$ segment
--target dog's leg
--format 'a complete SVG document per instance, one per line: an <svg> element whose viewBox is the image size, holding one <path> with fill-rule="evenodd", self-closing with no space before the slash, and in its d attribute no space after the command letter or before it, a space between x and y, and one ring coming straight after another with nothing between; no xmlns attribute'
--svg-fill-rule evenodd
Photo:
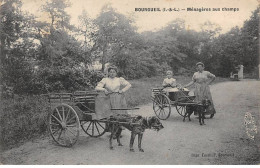
<svg viewBox="0 0 260 168"><path fill-rule="evenodd" d="M191 112L188 116L189 121L191 121L190 117L192 113Z"/></svg>
<svg viewBox="0 0 260 168"><path fill-rule="evenodd" d="M109 124L107 123L105 123L105 131L107 132L111 131L109 129Z"/></svg>
<svg viewBox="0 0 260 168"><path fill-rule="evenodd" d="M199 121L200 125L202 125L201 122L201 115L199 105L196 109L197 112L199 117Z"/></svg>
<svg viewBox="0 0 260 168"><path fill-rule="evenodd" d="M131 133L130 146L130 151L133 152L134 152L133 146L136 134L136 132L135 134L133 130Z"/></svg>
<svg viewBox="0 0 260 168"><path fill-rule="evenodd" d="M112 124L111 129L111 134L109 140L110 149L113 150L112 140L115 134L115 124Z"/></svg>
<svg viewBox="0 0 260 168"><path fill-rule="evenodd" d="M123 128L119 127L116 134L118 145L119 146L123 146L120 141L120 137L122 130L122 129Z"/></svg>
<svg viewBox="0 0 260 168"><path fill-rule="evenodd" d="M202 124L202 120L201 122L202 118L202 113L201 108L197 108L198 110L199 118L199 122L201 126Z"/></svg>
<svg viewBox="0 0 260 168"><path fill-rule="evenodd" d="M142 141L143 133L139 133L138 136L138 147L140 152L144 152L144 151L141 147L141 146Z"/></svg>
<svg viewBox="0 0 260 168"><path fill-rule="evenodd" d="M188 117L189 121L191 121L190 117L193 111L191 111L188 113Z"/></svg>
<svg viewBox="0 0 260 168"><path fill-rule="evenodd" d="M183 122L185 122L185 119L187 115L187 110L186 113L184 115Z"/></svg>
<svg viewBox="0 0 260 168"><path fill-rule="evenodd" d="M204 122L205 115L203 111L202 117L202 121L203 125L206 125Z"/></svg>
<svg viewBox="0 0 260 168"><path fill-rule="evenodd" d="M205 115L205 108L203 108L202 115L202 122L205 126L206 124L204 123Z"/></svg>
<svg viewBox="0 0 260 168"><path fill-rule="evenodd" d="M199 121L200 125L202 125L202 121L200 120L202 120L201 113L199 113Z"/></svg>
<svg viewBox="0 0 260 168"><path fill-rule="evenodd" d="M193 110L192 107L188 106L186 106L186 112L184 117L184 121L185 121L185 117L188 117L189 121L191 121L190 117L193 111L191 110Z"/></svg>

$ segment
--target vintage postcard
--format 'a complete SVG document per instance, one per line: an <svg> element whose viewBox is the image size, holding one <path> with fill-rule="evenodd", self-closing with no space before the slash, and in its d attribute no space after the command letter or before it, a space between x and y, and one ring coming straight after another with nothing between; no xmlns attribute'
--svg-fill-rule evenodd
<svg viewBox="0 0 260 168"><path fill-rule="evenodd" d="M1 0L0 5L1 70L0 74L1 86L0 128L1 146L0 163L4 165L260 165L260 50L259 46L260 38L259 26L260 16L259 0L82 0Z"/></svg>

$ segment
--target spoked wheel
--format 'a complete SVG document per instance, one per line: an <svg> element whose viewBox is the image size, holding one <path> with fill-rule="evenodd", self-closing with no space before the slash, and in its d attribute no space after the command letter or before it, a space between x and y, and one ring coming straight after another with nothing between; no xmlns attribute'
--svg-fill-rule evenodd
<svg viewBox="0 0 260 168"><path fill-rule="evenodd" d="M49 114L48 121L48 128L51 135L55 142L62 146L66 147L70 147L74 145L76 142L79 136L79 119L77 114L74 109L70 106L65 104L62 104L53 109L53 111Z"/></svg>
<svg viewBox="0 0 260 168"><path fill-rule="evenodd" d="M169 98L166 95L162 94L158 94L156 95L155 96L153 102L153 109L157 117L162 120L165 120L169 118L171 111L171 106Z"/></svg>
<svg viewBox="0 0 260 168"><path fill-rule="evenodd" d="M91 120L87 121L81 121L81 126L84 132L90 136L93 137L99 137L103 135L106 131L105 130L106 124L104 122L100 122L96 120Z"/></svg>
<svg viewBox="0 0 260 168"><path fill-rule="evenodd" d="M186 106L185 105L181 105L181 106L176 105L176 109L179 114L180 114L183 118L186 112Z"/></svg>

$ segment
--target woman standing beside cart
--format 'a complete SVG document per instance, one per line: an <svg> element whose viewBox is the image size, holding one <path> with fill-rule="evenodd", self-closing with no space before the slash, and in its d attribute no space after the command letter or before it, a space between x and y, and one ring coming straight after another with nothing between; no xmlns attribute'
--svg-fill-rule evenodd
<svg viewBox="0 0 260 168"><path fill-rule="evenodd" d="M195 101L200 102L204 99L209 99L211 102L211 104L207 110L207 113L205 114L210 114L210 118L212 118L216 112L214 106L210 90L209 86L215 79L215 75L207 71L204 71L204 65L202 62L198 62L196 65L198 71L193 74L192 81L188 84L183 87L188 87L194 84L195 85L195 89L194 94L196 96Z"/></svg>
<svg viewBox="0 0 260 168"><path fill-rule="evenodd" d="M104 92L107 98L109 98L110 108L113 109L118 109L127 108L127 106L124 93L125 92L131 87L131 84L123 78L122 77L118 78L117 75L118 70L117 69L115 66L112 66L108 68L108 77L102 79L98 84L95 89L98 91L100 91ZM125 110L112 110L111 113L112 115L117 114L127 114L127 111ZM107 117L108 116L108 112L105 116Z"/></svg>

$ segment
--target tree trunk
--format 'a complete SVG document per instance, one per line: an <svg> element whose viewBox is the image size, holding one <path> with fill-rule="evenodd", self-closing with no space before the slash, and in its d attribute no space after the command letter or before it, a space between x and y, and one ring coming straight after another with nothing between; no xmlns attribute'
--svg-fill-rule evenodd
<svg viewBox="0 0 260 168"><path fill-rule="evenodd" d="M106 61L107 55L106 45L104 45L103 50L103 54L101 60L102 67L101 71L104 72L105 66L107 59Z"/></svg>
<svg viewBox="0 0 260 168"><path fill-rule="evenodd" d="M105 63L105 58L104 53L103 51L103 55L101 59L102 68L101 71L104 72L106 61Z"/></svg>

